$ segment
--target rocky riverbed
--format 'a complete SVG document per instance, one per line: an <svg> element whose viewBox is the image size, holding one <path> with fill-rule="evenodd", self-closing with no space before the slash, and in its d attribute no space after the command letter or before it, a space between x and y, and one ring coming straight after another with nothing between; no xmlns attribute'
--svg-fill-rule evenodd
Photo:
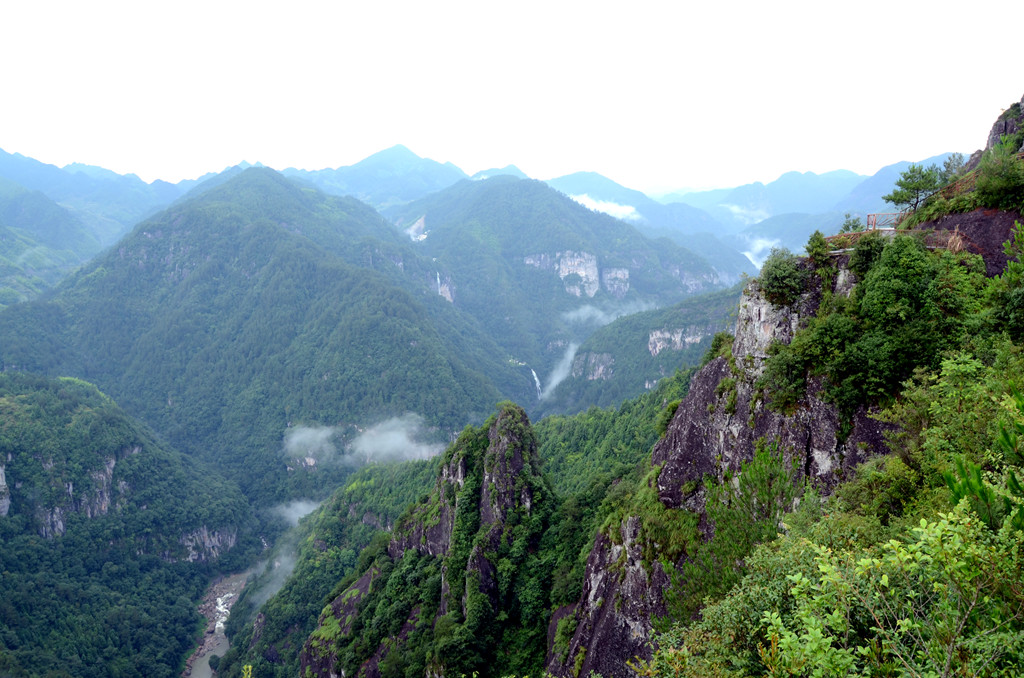
<svg viewBox="0 0 1024 678"><path fill-rule="evenodd" d="M218 579L210 586L199 607L200 614L207 620L207 626L202 639L197 649L187 660L185 669L181 674L183 678L211 678L213 673L209 666L209 661L212 656L223 656L227 651L229 644L224 632L224 626L232 606L237 600L246 582L248 571Z"/></svg>

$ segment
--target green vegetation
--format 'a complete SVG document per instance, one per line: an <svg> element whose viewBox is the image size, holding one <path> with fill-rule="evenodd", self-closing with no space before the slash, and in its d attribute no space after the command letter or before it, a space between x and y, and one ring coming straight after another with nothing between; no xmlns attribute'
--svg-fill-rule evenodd
<svg viewBox="0 0 1024 678"><path fill-rule="evenodd" d="M999 311L1020 279L1019 262L1012 262L1002 276L985 281L971 257L927 251L913 238L899 237L884 246L879 257L864 255L866 272L851 298L820 314L769 359L762 386L769 402L790 408L803 398L801 383L807 373L824 375L827 395L846 413L870 403L882 406L876 418L899 425L886 433L891 455L870 459L826 500L806 493L797 509L774 524L781 533L746 555L730 555L722 561L738 564L730 591L709 590L698 621L683 620L664 631L651 661L634 663L640 676L845 676L849 675L936 676L1016 676L1024 662L1024 565L1019 558L1024 536L1024 454L1024 399L1016 385L1024 369L1024 354L1009 315ZM1006 249L1018 257L1024 244L1024 229L1018 226Z"/></svg>
<svg viewBox="0 0 1024 678"><path fill-rule="evenodd" d="M653 383L677 370L696 365L707 350L715 333L732 327L743 285L737 285L729 289L698 295L666 308L626 315L597 330L579 346L571 374L536 408L539 414L574 413L585 406L612 407L648 391ZM607 365L599 378L595 373L595 365Z"/></svg>
<svg viewBox="0 0 1024 678"><path fill-rule="evenodd" d="M825 399L837 405L846 418L861 404L880 402L895 396L917 368L936 369L942 353L956 347L979 328L982 317L979 313L986 286L979 256L945 251L930 252L913 236L897 236L876 255L879 242L870 239L854 253L854 265L866 272L851 298L838 300L823 309L789 345L775 345L758 386L772 408L783 410L793 407L803 396L808 373L826 377Z"/></svg>
<svg viewBox="0 0 1024 678"><path fill-rule="evenodd" d="M0 309L33 298L53 285L100 249L99 242L75 216L37 191L30 191L19 185L0 177Z"/></svg>
<svg viewBox="0 0 1024 678"><path fill-rule="evenodd" d="M941 172L936 165L931 165L926 168L912 163L900 176L897 180L895 189L889 194L882 196L883 200L892 204L897 208L904 208L915 210L929 197L938 191L941 186Z"/></svg>
<svg viewBox="0 0 1024 678"><path fill-rule="evenodd" d="M765 298L777 306L788 306L793 304L804 290L806 278L806 271L801 267L799 258L784 248L773 248L765 261L758 279Z"/></svg>
<svg viewBox="0 0 1024 678"><path fill-rule="evenodd" d="M0 461L10 502L8 514L0 518L0 671L11 676L177 676L197 636L199 619L195 605L216 568L237 566L238 552L218 560L216 552L186 549L184 537L202 530L229 539L216 551L223 554L237 538L236 550L252 550L254 540L245 501L234 485L156 442L149 431L125 415L112 400L83 381L0 373Z"/></svg>

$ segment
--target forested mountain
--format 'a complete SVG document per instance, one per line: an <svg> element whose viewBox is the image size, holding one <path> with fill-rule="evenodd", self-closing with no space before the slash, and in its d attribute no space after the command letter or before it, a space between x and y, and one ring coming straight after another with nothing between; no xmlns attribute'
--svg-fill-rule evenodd
<svg viewBox="0 0 1024 678"><path fill-rule="evenodd" d="M176 185L161 181L148 184L134 175L122 175L97 167L75 164L60 168L17 154L10 154L0 150L0 176L31 190L39 191L68 210L86 226L101 246L109 246L126 233L141 219L159 210L191 188L194 182L182 182Z"/></svg>
<svg viewBox="0 0 1024 678"><path fill-rule="evenodd" d="M34 297L58 282L73 269L98 252L101 246L95 236L76 217L38 191L32 191L0 177L0 308Z"/></svg>
<svg viewBox="0 0 1024 678"><path fill-rule="evenodd" d="M538 416L547 413L572 413L592 406L611 407L652 388L663 378L672 375L676 370L697 364L710 347L714 336L733 327L741 290L739 285L727 290L718 291L692 297L670 307L625 315L598 329L582 343L566 365L567 375L542 401L537 410Z"/></svg>
<svg viewBox="0 0 1024 678"><path fill-rule="evenodd" d="M540 182L501 176L486 180L461 183L406 207L396 220L415 243L417 251L438 266L437 289L457 307L477 319L513 361L527 365L537 373L541 390L548 388L559 362L596 327L595 316L616 316L647 307L662 307L699 292L723 287L719 276L703 258L670 243L650 241L629 224L583 207Z"/></svg>
<svg viewBox="0 0 1024 678"><path fill-rule="evenodd" d="M149 430L123 413L112 400L83 381L4 373L0 377L0 571L0 673L12 676L177 676L194 641L199 618L194 604L216 566L239 567L245 549L235 549L232 561L222 557L241 542L254 539L248 505L236 485L161 444Z"/></svg>
<svg viewBox="0 0 1024 678"><path fill-rule="evenodd" d="M466 174L451 163L441 163L420 157L404 146L398 145L374 154L351 166L311 171L290 168L283 171L285 175L299 178L310 183L328 194L354 197L383 212L445 188L465 178Z"/></svg>
<svg viewBox="0 0 1024 678"><path fill-rule="evenodd" d="M80 376L96 382L186 452L215 463L238 479L255 502L271 501L290 483L295 491L311 483L322 486L348 469L321 459L321 474L305 473L306 454L290 460L282 452L282 440L290 426L366 426L387 417L421 412L431 425L451 429L482 415L502 392L522 395L531 391L529 375L511 365L465 322L433 323L427 309L432 302L443 319L449 305L435 295L414 294L388 281L385 275L347 262L358 259L401 271L402 260L382 250L399 236L365 204L301 189L271 170L252 168L220 186L142 223L116 247L65 282L51 300L9 308L0 325L3 368Z"/></svg>
<svg viewBox="0 0 1024 678"><path fill-rule="evenodd" d="M248 663L260 674L302 676L549 673L556 676L852 675L1016 675L1024 663L1024 564L1021 560L1024 400L1014 383L1023 370L1021 292L1024 287L1024 226L1009 227L1024 205L1024 162L1015 157L1024 132L984 155L975 171L926 203L925 215L953 217L960 228L940 222L901 233L852 235L829 243L819 233L808 239L806 259L779 251L744 290L733 335L717 334L697 373L679 373L636 402L528 423L522 410L507 402L482 428L467 428L442 458L433 487L370 545L328 596L301 653L288 634L257 638L271 616L281 621L289 608L272 600L221 668L233 677ZM360 515L359 499L320 514L320 531ZM993 252L992 238L1007 240L1005 257ZM319 552L340 547L327 536Z"/></svg>
<svg viewBox="0 0 1024 678"><path fill-rule="evenodd" d="M537 528L507 520L513 535L522 535L530 554L524 574L497 559L499 570L520 580L500 595L517 609L515 622L509 622L500 602L472 620L460 621L454 607L444 625L452 630L472 623L481 634L506 633L509 639L505 644L476 641L457 631L446 641L423 623L414 639L407 624L399 635L400 642L390 647L391 657L370 658L384 675L428 660L462 662L460 666L477 666L484 657L522 672L541 663L550 610L539 609L538 603L562 605L580 595L591 538L618 495L610 488L636 487L635 468L659 436L658 418L666 403L685 395L689 372L663 380L656 390L615 410L596 409L571 417L548 417L530 427L521 411L507 403L483 427L467 429L444 458L392 467L368 467L354 474L303 526L294 578L255 615L243 600L230 620L237 639L218 670L225 676L240 675L243 664L252 664L255 676L293 676L299 671L302 646L321 620L302 661L327 667L323 654L332 656L350 641L339 631L354 620L346 616L353 606L381 619L359 623L372 640L352 645L350 653L374 653L372 635L393 626L403 614L428 614L408 602L427 593L422 605L437 605L438 598L430 599L432 583L400 563L417 559L419 569L455 562L438 549L445 541L453 545L451 529L481 531L471 525L492 522L487 509L516 513L532 512L506 493L492 503L474 500L474 492L493 494L511 474L501 466L501 431L508 437L507 458L519 474L530 473L534 483L551 486L543 495L530 495L556 508L539 543L527 537ZM523 592L530 591L532 615L522 616ZM465 475L449 472L437 476L442 464L455 464ZM521 451L537 449L527 472ZM464 493L452 512L452 492L461 485ZM352 568L356 548L367 546ZM411 529L412 538L394 536ZM524 647L513 653L500 647ZM497 556L484 549L485 560ZM368 593L374 597L355 606ZM513 552L503 558L523 558ZM533 638L525 644L513 638ZM385 588L382 577L393 579ZM427 551L418 556L407 551Z"/></svg>
<svg viewBox="0 0 1024 678"><path fill-rule="evenodd" d="M659 203L638 191L627 188L599 174L591 172L580 172L549 180L548 184L586 206L622 219L649 237L665 238L700 255L712 265L726 283L736 282L743 273L752 270L751 263L732 245L719 238L723 231L722 224L705 211L681 202Z"/></svg>

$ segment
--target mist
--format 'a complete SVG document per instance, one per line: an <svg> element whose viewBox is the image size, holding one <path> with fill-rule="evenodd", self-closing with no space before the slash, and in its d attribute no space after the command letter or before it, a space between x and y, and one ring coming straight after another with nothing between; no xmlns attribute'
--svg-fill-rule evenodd
<svg viewBox="0 0 1024 678"><path fill-rule="evenodd" d="M296 500L272 508L271 512L283 518L292 527L296 526L301 519L316 509L321 503L310 500Z"/></svg>
<svg viewBox="0 0 1024 678"><path fill-rule="evenodd" d="M606 214L622 220L635 222L643 220L643 216L633 206L620 204L610 201L605 201L592 198L586 194L570 195L571 199L592 210Z"/></svg>
<svg viewBox="0 0 1024 678"><path fill-rule="evenodd" d="M540 396L540 400L545 400L549 398L557 386L569 376L575 355L579 347L579 343L570 343L560 361L556 364L548 378L547 384L541 392Z"/></svg>
<svg viewBox="0 0 1024 678"><path fill-rule="evenodd" d="M369 463L383 463L427 459L439 454L444 448L444 444L419 442L424 436L426 428L423 418L415 414L408 414L386 420L364 431L347 446L346 463L358 466Z"/></svg>
<svg viewBox="0 0 1024 678"><path fill-rule="evenodd" d="M623 316L645 311L655 308L654 304L642 302L635 302L608 310L604 310L588 304L562 314L562 319L571 323L604 326Z"/></svg>
<svg viewBox="0 0 1024 678"><path fill-rule="evenodd" d="M299 534L295 528L301 519L320 506L320 502L309 500L297 500L278 505L270 509L271 513L286 520L290 529L277 540L271 560L256 565L253 570L258 573L254 583L256 587L250 599L255 608L259 608L278 592L293 572L297 563L297 557Z"/></svg>
<svg viewBox="0 0 1024 678"><path fill-rule="evenodd" d="M721 204L720 207L727 209L734 217L745 225L748 226L758 223L772 216L768 211L761 209L752 209L732 204Z"/></svg>
<svg viewBox="0 0 1024 678"><path fill-rule="evenodd" d="M337 453L337 449L333 440L337 430L333 427L321 426L297 426L286 430L284 437L284 451L287 456L294 458L313 458L319 463L333 460Z"/></svg>
<svg viewBox="0 0 1024 678"><path fill-rule="evenodd" d="M781 241L777 239L759 238L748 238L749 249L742 252L759 270L770 253L771 248L779 245Z"/></svg>

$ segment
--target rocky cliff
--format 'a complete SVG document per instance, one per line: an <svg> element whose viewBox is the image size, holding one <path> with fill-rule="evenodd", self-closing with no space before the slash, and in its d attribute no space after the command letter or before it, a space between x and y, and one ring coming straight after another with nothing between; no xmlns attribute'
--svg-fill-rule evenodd
<svg viewBox="0 0 1024 678"><path fill-rule="evenodd" d="M551 491L539 474L535 439L524 410L507 402L482 429L467 429L447 452L432 495L415 505L398 521L388 544L371 566L322 610L316 630L303 647L300 672L302 676L383 675L386 666L420 666L427 675L456 675L482 669L492 660L500 644L498 619L514 619L525 610L518 591L526 568L521 567L529 552L535 549L550 515Z"/></svg>
<svg viewBox="0 0 1024 678"><path fill-rule="evenodd" d="M787 461L794 463L798 475L807 478L826 495L862 460L883 450L882 424L868 417L863 409L844 427L835 408L820 398L821 384L811 381L807 394L793 412L782 414L769 410L755 388L773 342L790 343L802 320L815 314L822 296L820 277L811 275L812 284L792 306L778 307L765 299L755 280L744 289L732 344L704 366L692 379L688 396L678 407L664 436L653 450L658 498L666 508L679 512L679 521L696 514L703 537L709 538L714 530L706 518L704 482L708 476L722 481L728 472L734 476L753 455L758 439L777 440ZM641 546L646 528L640 515L623 520L616 534L598 536L588 560L583 595L572 611L575 630L567 651L557 656L549 652L547 670L555 676L578 678L594 671L608 678L633 675L625 663L630 657L649 657L653 617L664 613L664 593L670 581L660 562L645 560ZM840 270L830 285L833 294L849 295L854 279L840 261Z"/></svg>
<svg viewBox="0 0 1024 678"><path fill-rule="evenodd" d="M216 559L235 544L245 502L239 492L195 468L190 461L154 442L144 427L129 418L113 401L88 383L73 379L48 379L15 373L0 373L0 445L4 450L0 472L0 517L47 540L58 540L80 528L72 542L80 539L88 523L100 523L135 553L157 555L166 560L208 561Z"/></svg>

